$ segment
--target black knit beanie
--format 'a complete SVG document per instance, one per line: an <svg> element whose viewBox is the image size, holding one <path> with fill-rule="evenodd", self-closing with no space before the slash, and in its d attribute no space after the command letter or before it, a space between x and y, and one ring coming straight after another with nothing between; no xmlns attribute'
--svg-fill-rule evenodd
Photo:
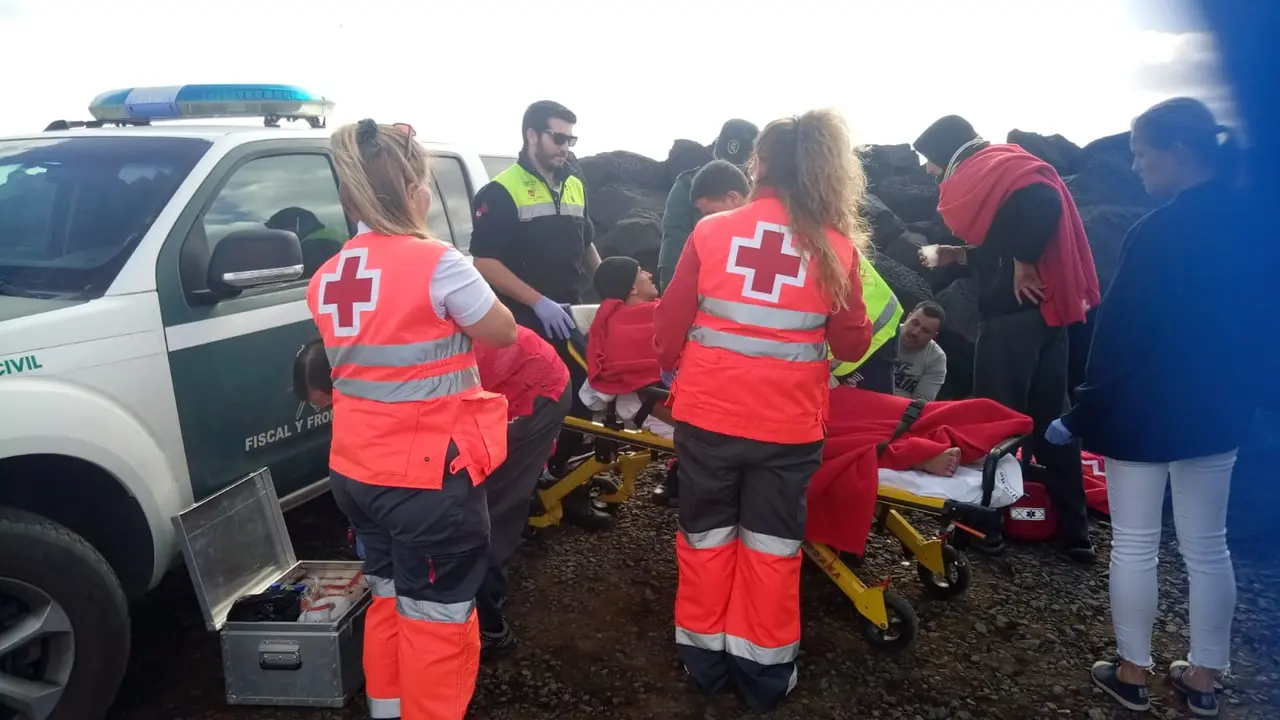
<svg viewBox="0 0 1280 720"><path fill-rule="evenodd" d="M978 137L978 134L967 120L957 115L948 115L934 122L923 132L913 145L915 151L937 166L946 169L954 155L962 146Z"/></svg>
<svg viewBox="0 0 1280 720"><path fill-rule="evenodd" d="M625 256L616 256L604 259L597 268L593 277L593 284L597 294L601 300L610 299L625 301L630 295L635 285L640 265L636 260Z"/></svg>

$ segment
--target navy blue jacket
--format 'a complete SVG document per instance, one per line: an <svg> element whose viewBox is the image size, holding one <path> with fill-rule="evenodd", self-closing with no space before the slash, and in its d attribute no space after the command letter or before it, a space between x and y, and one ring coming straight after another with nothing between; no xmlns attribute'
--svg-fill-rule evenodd
<svg viewBox="0 0 1280 720"><path fill-rule="evenodd" d="M1062 419L1068 429L1083 440L1084 448L1107 457L1134 462L1169 462L1226 452L1237 447L1254 411L1258 389L1277 380L1264 369L1275 365L1251 350L1260 335L1275 331L1272 310L1257 303L1263 276L1258 243L1272 241L1248 234L1244 203L1237 191L1213 181L1188 189L1132 226L1123 243L1118 270L1099 308L1084 384L1077 390L1075 406Z"/></svg>

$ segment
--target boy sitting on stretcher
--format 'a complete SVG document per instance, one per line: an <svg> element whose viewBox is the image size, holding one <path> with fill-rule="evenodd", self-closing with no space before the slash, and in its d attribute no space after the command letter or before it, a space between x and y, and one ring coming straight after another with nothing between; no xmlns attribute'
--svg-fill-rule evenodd
<svg viewBox="0 0 1280 720"><path fill-rule="evenodd" d="M654 317L658 294L650 274L642 269L637 261L628 257L610 257L601 262L593 277L593 283L601 302L588 333L587 348L588 376L579 393L580 400L593 412L603 412L614 399L619 418L631 425L644 403L639 395L644 389L661 384L661 373L653 343ZM671 438L674 432L669 412L660 399L648 398L652 408L640 424L643 429L665 438Z"/></svg>

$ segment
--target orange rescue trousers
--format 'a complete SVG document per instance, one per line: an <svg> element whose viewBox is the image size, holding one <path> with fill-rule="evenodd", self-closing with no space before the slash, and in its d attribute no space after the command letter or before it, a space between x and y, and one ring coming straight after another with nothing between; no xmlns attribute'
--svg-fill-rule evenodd
<svg viewBox="0 0 1280 720"><path fill-rule="evenodd" d="M334 497L365 546L364 574L375 598L365 617L364 666L369 714L372 719L433 720L462 720L472 697L479 665L480 643L475 598L487 568L489 520L483 486L474 486L466 470L446 475L439 491L369 485L333 472L330 481ZM451 446L446 466L451 463L456 450Z"/></svg>
<svg viewBox="0 0 1280 720"><path fill-rule="evenodd" d="M821 461L822 441L802 444L765 443L711 432L682 422L676 428L674 443L679 463L679 530L676 541L679 580L675 609L676 641L679 655L695 685L704 693L718 692L731 681L753 709L771 712L795 686L797 675L795 664L801 633L799 591L808 483Z"/></svg>

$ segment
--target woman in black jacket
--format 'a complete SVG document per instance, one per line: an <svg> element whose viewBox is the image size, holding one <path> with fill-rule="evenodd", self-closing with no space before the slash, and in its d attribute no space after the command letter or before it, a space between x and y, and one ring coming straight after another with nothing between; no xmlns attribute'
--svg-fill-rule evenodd
<svg viewBox="0 0 1280 720"><path fill-rule="evenodd" d="M1131 138L1135 168L1149 193L1171 199L1138 222L1125 237L1118 271L1100 307L1084 383L1077 392L1075 406L1045 432L1049 442L1066 443L1080 437L1085 447L1105 457L1113 534L1109 592L1120 659L1094 663L1093 681L1131 711L1149 708L1145 675L1152 666L1151 635L1157 611L1157 564L1166 484L1171 480L1177 535L1190 580L1191 655L1170 665L1169 677L1195 715L1217 716L1214 674L1228 669L1230 632L1237 591L1225 531L1229 485L1239 442L1251 410L1250 380L1270 380L1250 374L1246 323L1232 316L1256 304L1246 295L1258 289L1256 243L1264 241L1245 232L1246 207L1237 188L1239 151L1229 132L1200 101L1179 97L1154 106L1134 120Z"/></svg>

